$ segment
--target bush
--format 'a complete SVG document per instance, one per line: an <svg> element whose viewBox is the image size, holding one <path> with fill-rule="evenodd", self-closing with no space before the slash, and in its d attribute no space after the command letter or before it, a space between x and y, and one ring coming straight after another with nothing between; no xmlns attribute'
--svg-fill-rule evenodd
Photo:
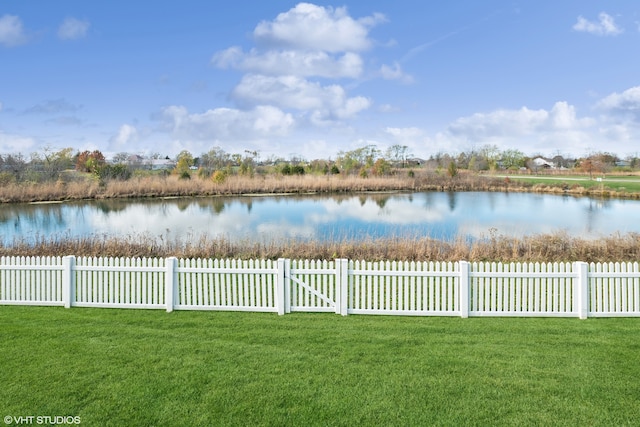
<svg viewBox="0 0 640 427"><path fill-rule="evenodd" d="M118 164L114 165L105 165L99 168L96 173L101 180L118 180L125 181L130 179L132 175L131 171L126 165L122 164Z"/></svg>
<svg viewBox="0 0 640 427"><path fill-rule="evenodd" d="M280 170L280 172L284 175L291 175L292 171L291 166L288 164L284 164Z"/></svg>
<svg viewBox="0 0 640 427"><path fill-rule="evenodd" d="M216 183L220 184L224 182L225 181L227 177L227 173L223 170L218 170L214 172L212 176L212 180Z"/></svg>
<svg viewBox="0 0 640 427"><path fill-rule="evenodd" d="M15 183L16 179L15 175L14 174L10 172L4 171L5 172L0 172L0 185L4 186L13 183Z"/></svg>

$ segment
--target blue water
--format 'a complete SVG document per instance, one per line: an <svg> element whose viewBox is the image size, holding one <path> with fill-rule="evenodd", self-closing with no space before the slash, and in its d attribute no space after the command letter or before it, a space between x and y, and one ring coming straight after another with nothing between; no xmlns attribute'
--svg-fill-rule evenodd
<svg viewBox="0 0 640 427"><path fill-rule="evenodd" d="M640 232L640 202L627 200L601 200L566 196L519 193L486 193L482 192L454 193L430 192L426 193L375 194L340 196L281 196L225 197L124 201L120 200L45 204L0 205L0 235L4 244L10 243L14 238L30 240L40 237L77 236L134 236L142 234L163 239L196 239L203 235L228 238L234 240L268 241L282 239L310 239L317 240L377 238L387 236L428 236L441 239L463 238L474 239L497 235L519 236L563 231L577 237L596 238L617 233Z"/></svg>

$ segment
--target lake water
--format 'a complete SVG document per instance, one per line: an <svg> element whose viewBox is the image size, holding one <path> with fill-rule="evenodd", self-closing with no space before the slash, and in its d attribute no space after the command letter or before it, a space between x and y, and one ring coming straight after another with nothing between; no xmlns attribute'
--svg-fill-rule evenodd
<svg viewBox="0 0 640 427"><path fill-rule="evenodd" d="M118 200L40 204L0 205L0 236L5 245L16 238L29 240L44 236L128 236L142 234L165 239L181 238L187 239L206 234L212 237L265 241L284 239L359 239L389 236L429 236L442 239L451 239L459 236L470 239L480 238L495 234L516 236L563 231L575 236L595 238L616 233L640 232L640 201L622 200L602 200L553 195L478 192L456 193L430 192L327 196L278 196L222 197L128 201Z"/></svg>

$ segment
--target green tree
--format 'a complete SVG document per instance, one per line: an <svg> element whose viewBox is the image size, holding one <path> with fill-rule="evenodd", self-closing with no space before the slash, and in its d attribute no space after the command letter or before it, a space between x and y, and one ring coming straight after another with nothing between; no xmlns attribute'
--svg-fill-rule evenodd
<svg viewBox="0 0 640 427"><path fill-rule="evenodd" d="M458 169L456 164L454 161L450 161L447 168L447 174L452 178L456 177L458 174Z"/></svg>
<svg viewBox="0 0 640 427"><path fill-rule="evenodd" d="M176 165L174 169L174 173L175 173L182 178L190 177L190 169L194 164L194 159L191 153L186 150L182 150L176 158Z"/></svg>
<svg viewBox="0 0 640 427"><path fill-rule="evenodd" d="M372 168L372 173L377 176L380 176L389 175L391 171L391 165L386 159L380 158L374 163L374 164Z"/></svg>
<svg viewBox="0 0 640 427"><path fill-rule="evenodd" d="M525 166L526 159L525 155L521 151L514 149L507 149L502 152L501 158L502 166L507 169L515 169L520 168Z"/></svg>

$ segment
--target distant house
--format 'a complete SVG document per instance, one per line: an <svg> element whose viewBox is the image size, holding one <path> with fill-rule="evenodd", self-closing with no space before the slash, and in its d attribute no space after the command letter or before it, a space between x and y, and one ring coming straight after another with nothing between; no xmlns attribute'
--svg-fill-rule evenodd
<svg viewBox="0 0 640 427"><path fill-rule="evenodd" d="M542 157L539 156L531 160L531 162L535 168L542 169L556 169L556 167L554 163Z"/></svg>

